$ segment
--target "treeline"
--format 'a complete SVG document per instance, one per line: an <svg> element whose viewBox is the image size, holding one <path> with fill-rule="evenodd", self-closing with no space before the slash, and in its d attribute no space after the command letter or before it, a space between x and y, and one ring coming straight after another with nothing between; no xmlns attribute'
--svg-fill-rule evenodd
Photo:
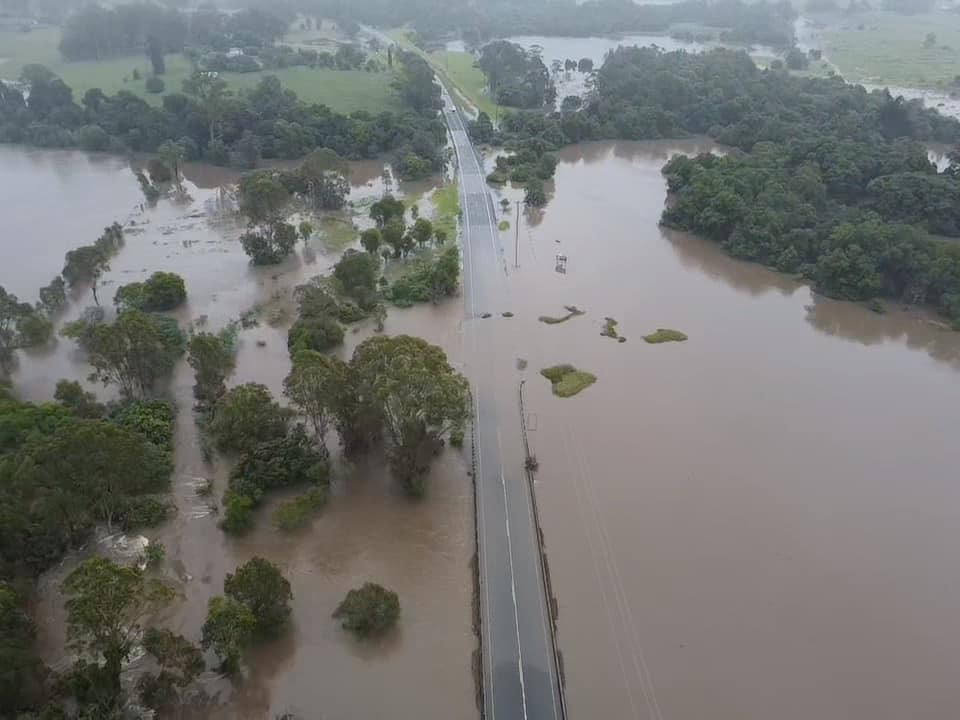
<svg viewBox="0 0 960 720"><path fill-rule="evenodd" d="M181 52L186 46L201 47L224 51L232 47L260 48L271 44L285 33L288 25L286 20L259 9L245 9L231 14L207 8L188 13L147 2L138 2L106 8L95 4L87 5L69 16L63 25L59 49L65 60L95 60L142 52L154 44L163 52Z"/></svg>
<svg viewBox="0 0 960 720"><path fill-rule="evenodd" d="M960 244L935 237L960 235L960 157L942 174L929 161L922 141L959 142L960 123L918 103L831 79L800 78L778 70L759 70L745 53L718 49L706 54L666 53L650 48L621 48L609 53L580 109L568 102L560 114L508 113L493 138L524 154L524 147L554 148L584 139L655 139L704 134L740 151L721 157L709 154L693 159L675 157L664 169L674 199L662 217L665 224L697 232L722 244L731 254L805 276L827 294L859 301L882 297L931 304L960 326ZM471 129L476 135L485 128L478 122Z"/></svg>
<svg viewBox="0 0 960 720"><path fill-rule="evenodd" d="M445 127L436 114L440 92L422 58L406 53L396 80L397 91L411 109L403 113L385 112L373 115L364 111L342 116L325 106L304 103L273 76L264 77L254 89L239 95L232 94L223 80L210 73L197 72L184 83L184 92L165 95L161 107L154 107L127 90L110 97L97 88L87 91L78 105L71 90L60 78L40 64L24 67L21 79L30 87L28 96L14 87L0 83L0 142L20 143L43 147L77 147L88 150L155 152L166 141L178 141L188 159L252 167L257 158L299 158L316 147L326 147L349 159L371 158L390 151L398 151L400 173L414 175L437 164L445 138Z"/></svg>
<svg viewBox="0 0 960 720"><path fill-rule="evenodd" d="M784 72L759 70L744 52L721 49L702 54L679 52L665 53L653 48L621 47L609 53L595 80L595 93L587 98L584 112L561 119L561 128L571 141L581 136L634 139L676 137L686 134L708 134L723 143L745 149L760 141L782 142L802 136L815 137L832 134L868 142L904 137L953 143L960 138L960 123L916 102L897 99L884 92L867 93L861 86L847 84L839 78L820 79L795 77Z"/></svg>
<svg viewBox="0 0 960 720"><path fill-rule="evenodd" d="M953 143L960 141L960 122L924 107L922 102L895 98L885 91L868 92L860 86L847 84L839 78L800 78L781 71L758 69L745 52L719 48L703 55L680 51L667 53L654 48L622 47L610 52L595 77L593 90L580 102L563 102L559 113L505 113L496 131L487 123L473 122L471 133L489 136L491 142L508 145L532 141L550 150L585 140L610 139L645 140L707 135L727 145L746 150L763 141L779 143L800 139L820 140L831 136L864 143L888 142L898 138Z"/></svg>
<svg viewBox="0 0 960 720"><path fill-rule="evenodd" d="M556 90L550 74L539 55L529 52L519 45L506 41L494 41L483 46L476 63L486 77L490 93L499 104L519 108L541 108L546 105L552 107L556 98Z"/></svg>
<svg viewBox="0 0 960 720"><path fill-rule="evenodd" d="M663 213L663 224L693 231L719 243L732 255L766 264L784 272L797 273L810 280L818 290L838 298L863 301L885 298L932 305L960 328L960 247L955 240L933 238L925 230L933 229L957 235L960 206L953 200L960 191L959 181L935 173L922 147L908 141L874 145L832 139L817 143L760 143L749 154L720 157L708 154L692 158L676 156L663 168L675 201Z"/></svg>
<svg viewBox="0 0 960 720"><path fill-rule="evenodd" d="M379 0L313 0L304 4L310 11L326 17L346 18L383 27L411 24L426 42L459 32L469 44L478 44L485 39L515 35L591 36L624 33L666 33L674 23L693 23L727 29L726 40L786 47L793 44L795 11L788 1L751 3L738 0L721 0L717 3L698 0L663 5L639 4L617 0L598 0L582 3L548 0L476 2L465 0L422 0L402 3Z"/></svg>

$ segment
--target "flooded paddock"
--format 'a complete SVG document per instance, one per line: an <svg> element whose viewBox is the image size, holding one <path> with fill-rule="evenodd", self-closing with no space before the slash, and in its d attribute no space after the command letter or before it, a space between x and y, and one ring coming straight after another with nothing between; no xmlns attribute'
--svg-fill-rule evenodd
<svg viewBox="0 0 960 720"><path fill-rule="evenodd" d="M172 494L178 513L166 526L143 533L167 547L163 573L176 584L179 598L163 615L164 624L198 642L209 596L222 593L224 575L257 554L275 562L290 581L294 597L291 632L251 653L243 679L233 684L209 670L203 677L202 688L211 697L191 715L200 718L267 718L289 710L304 718L421 717L478 718L471 664L476 642L471 625L473 530L472 489L464 455L448 449L433 466L427 498L418 502L408 499L386 473L382 458L373 456L353 465L336 457L331 502L302 533L284 534L271 528L270 512L285 494L273 497L257 515L257 529L240 539L227 536L217 526L216 508L228 475L225 461L205 462L193 420L192 370L181 360L167 391L178 407ZM282 381L290 369L285 333L294 316L293 287L330 268L339 255L320 235L280 266L252 268L237 239L243 227L230 208L235 172L204 166L185 167L187 199L162 199L154 209L145 206L130 163L122 158L0 147L0 190L11 202L5 203L4 268L2 284L28 301L61 269L65 251L91 242L115 219L125 226L125 243L101 283L100 301L108 307L117 287L159 270L180 273L188 289L188 303L175 312L181 326L216 331L254 307L260 324L240 332L237 368L229 383L262 382L282 401ZM398 592L402 610L398 629L375 643L357 643L330 616L348 590L367 581L377 581ZM90 370L73 341L60 338L49 348L22 353L13 381L18 394L27 400L49 401L58 378L84 380ZM456 298L440 305L389 311L385 331L418 335L445 348L452 362L462 363L462 304ZM63 667L64 617L58 584L78 560L76 555L41 579L37 610L42 656L56 667ZM382 163L353 163L351 200L358 203L380 196L386 187ZM57 325L76 317L94 301L88 288L75 294ZM373 330L363 323L347 328L344 357ZM437 180L393 187L404 194L429 195ZM85 551L119 552L109 541L91 544ZM204 481L213 479L215 490L209 498L197 493ZM113 397L112 389L87 384L103 399Z"/></svg>
<svg viewBox="0 0 960 720"><path fill-rule="evenodd" d="M960 585L954 549L960 542L960 446L954 435L960 413L960 334L943 329L919 311L892 306L881 316L858 305L825 299L787 276L728 257L716 244L657 227L667 188L659 170L672 153L709 150L706 142L591 143L562 150L551 201L542 213L527 216L519 230L519 268L513 268L515 228L501 234L511 280L513 317L504 331L525 362L529 439L539 463L536 485L555 595L571 717L745 720L886 720L954 717L960 704L960 628L955 621ZM567 362L597 375L596 383L572 399L555 398L539 369ZM641 337L663 326L688 334L684 343L647 344ZM537 322L538 315L560 315L565 304L587 311L558 326ZM616 319L625 344L600 335L607 316ZM558 253L567 256L565 275L554 271Z"/></svg>

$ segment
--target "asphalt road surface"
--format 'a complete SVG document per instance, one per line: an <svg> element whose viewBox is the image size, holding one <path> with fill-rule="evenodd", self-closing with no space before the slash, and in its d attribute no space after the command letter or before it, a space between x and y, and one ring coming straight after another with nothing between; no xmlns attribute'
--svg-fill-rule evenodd
<svg viewBox="0 0 960 720"><path fill-rule="evenodd" d="M523 464L516 358L504 331L510 296L507 280L508 266L499 242L498 215L486 184L484 171L468 137L462 117L444 91L444 113L456 151L461 198L463 237L466 365L474 396L476 468L484 695L486 720L562 720L564 715L537 545L537 530Z"/></svg>

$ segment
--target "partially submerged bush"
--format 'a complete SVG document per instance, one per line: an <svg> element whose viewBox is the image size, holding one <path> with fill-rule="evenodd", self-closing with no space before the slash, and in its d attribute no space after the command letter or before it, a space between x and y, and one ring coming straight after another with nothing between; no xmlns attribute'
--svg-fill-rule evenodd
<svg viewBox="0 0 960 720"><path fill-rule="evenodd" d="M312 489L301 495L281 503L273 513L272 520L275 527L288 532L300 529L305 526L316 513L326 504L328 497L328 490L325 484Z"/></svg>
<svg viewBox="0 0 960 720"><path fill-rule="evenodd" d="M654 344L668 342L680 342L688 340L687 334L674 330L665 328L658 328L656 332L643 336L643 339L648 343Z"/></svg>
<svg viewBox="0 0 960 720"><path fill-rule="evenodd" d="M268 491L278 488L307 483L311 483L318 492L308 499L321 506L325 500L329 481L329 470L326 460L317 447L306 434L302 426L297 425L286 436L260 443L246 453L231 474L230 486L224 496L225 514L221 527L228 533L242 533L253 527L253 512ZM288 522L291 510L287 510L283 514Z"/></svg>
<svg viewBox="0 0 960 720"><path fill-rule="evenodd" d="M311 350L320 352L332 349L343 343L344 331L335 318L325 315L310 317L301 317L291 327L288 333L288 349L291 357L304 350Z"/></svg>
<svg viewBox="0 0 960 720"><path fill-rule="evenodd" d="M162 272L156 272L143 282L136 282L123 285L115 292L114 303L121 309L136 309L146 312L156 312L172 310L184 302L187 296L185 284L181 276L174 273Z"/></svg>
<svg viewBox="0 0 960 720"><path fill-rule="evenodd" d="M226 394L217 401L209 427L210 435L220 449L227 451L242 451L254 448L258 443L282 437L286 434L289 412L278 405L267 388L261 384L247 383L230 389Z"/></svg>
<svg viewBox="0 0 960 720"><path fill-rule="evenodd" d="M579 315L583 315L585 312L573 305L568 305L564 307L568 314L561 316L539 316L538 320L543 323L548 324L559 324Z"/></svg>
<svg viewBox="0 0 960 720"><path fill-rule="evenodd" d="M571 397L596 382L596 376L588 372L582 371L569 364L562 364L542 369L540 374L551 381L553 393L560 397Z"/></svg>
<svg viewBox="0 0 960 720"><path fill-rule="evenodd" d="M381 634L395 625L399 617L400 607L398 596L395 592L390 591L378 584L368 582L358 589L350 590L333 614L334 618L341 619L343 628L352 632L360 638Z"/></svg>
<svg viewBox="0 0 960 720"><path fill-rule="evenodd" d="M407 307L419 302L437 302L444 297L454 296L457 292L460 267L459 249L455 244L444 248L431 259L418 262L413 268L393 283L389 290L389 299L398 306Z"/></svg>

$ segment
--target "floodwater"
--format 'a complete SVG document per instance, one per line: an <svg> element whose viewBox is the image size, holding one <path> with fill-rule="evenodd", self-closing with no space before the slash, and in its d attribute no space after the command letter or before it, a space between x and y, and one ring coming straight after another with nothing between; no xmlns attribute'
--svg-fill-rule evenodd
<svg viewBox="0 0 960 720"><path fill-rule="evenodd" d="M536 485L553 585L559 605L559 641L564 660L570 716L650 720L888 720L956 717L960 702L960 624L960 573L953 550L960 544L960 445L954 436L960 414L960 335L933 325L922 312L893 307L881 316L855 304L827 300L786 276L730 258L712 243L657 227L666 192L660 168L672 153L709 150L708 142L591 143L562 150L552 199L544 212L521 223L518 268L513 268L515 228L503 233L515 318L502 321L506 340L529 365L525 372L530 439L539 463ZM565 362L596 374L597 383L570 400L554 397L538 369ZM648 345L640 337L662 326L688 333L688 342ZM556 315L570 303L587 312L559 326L538 323L538 315ZM617 319L623 345L600 335L605 315ZM556 254L568 256L566 275L554 272Z"/></svg>
<svg viewBox="0 0 960 720"><path fill-rule="evenodd" d="M514 317L483 320L502 324L504 348L526 361L528 428L539 466L536 487L555 595L571 716L685 720L891 720L953 717L960 704L959 573L953 550L960 542L960 447L953 438L960 407L960 334L944 330L922 312L892 306L881 316L855 304L824 299L788 277L726 256L715 244L657 227L666 192L660 169L672 153L709 151L709 141L591 144L563 150L548 208L503 232ZM183 597L164 617L169 626L197 640L208 596L220 591L224 574L256 553L278 562L294 586L294 628L284 639L256 650L246 679L235 687L210 672L203 685L214 700L198 717L260 718L291 709L307 717L476 717L470 655L477 644L470 628L472 519L469 483L461 456L447 452L435 466L429 498L414 504L399 495L375 458L355 467L338 464L335 498L305 533L288 538L269 529L267 508L255 533L238 540L222 535L208 502L195 492L201 478L214 478L219 498L228 468L203 462L190 413L191 370L181 362L170 388L180 407L174 485L177 518L151 537L167 546L166 574L178 583ZM322 245L268 271L251 269L238 246L223 177L188 175L190 200L140 212L138 195L122 195L133 174L123 161L6 149L0 164L0 190L13 194L34 170L61 191L21 194L7 216L31 233L4 236L7 285L26 298L60 268L63 250L90 241L112 220L135 223L101 293L160 268L183 274L191 295L180 321L218 329L251 306L261 305L261 325L242 333L235 382L264 381L277 395L288 366L285 344L292 286L330 266ZM404 613L399 632L374 645L356 645L328 616L347 589L369 578L398 590ZM463 363L460 302L391 312L386 331L417 333L446 348L455 364ZM47 400L58 377L82 377L88 370L68 340L53 349L23 357L15 385L28 399ZM42 648L53 661L63 645L62 612L55 585L69 566L48 575L41 595ZM554 398L538 369L566 361L597 375L597 383L573 399ZM104 183L99 214L78 202L74 224L65 219L73 191ZM384 189L380 168L367 167L351 195L358 202ZM689 334L687 343L647 345L641 335L668 326ZM536 321L574 303L587 313L557 326ZM616 319L626 344L599 336L605 315ZM50 252L49 268L32 265L37 252ZM568 256L566 275L553 270L558 253ZM90 297L78 297L65 317L74 317ZM371 332L348 334L348 349ZM518 268L512 266L514 237L519 237Z"/></svg>
<svg viewBox="0 0 960 720"><path fill-rule="evenodd" d="M177 585L180 597L160 618L170 627L197 642L210 595L222 593L223 576L256 554L278 563L293 589L293 628L284 638L254 651L244 680L234 685L210 670L201 683L208 698L195 717L259 719L290 711L303 718L420 717L477 717L471 656L477 644L471 625L473 530L472 490L463 455L446 451L433 467L428 498L416 503L402 496L377 457L353 465L337 458L333 498L309 528L292 536L273 531L268 520L275 497L258 516L258 528L245 538L232 539L218 529L215 507L226 484L228 465L203 460L192 416L192 372L184 360L178 364L168 392L179 405L172 493L178 514L165 527L144 534L166 546L165 575ZM4 272L1 283L27 301L61 269L65 250L91 242L115 219L127 228L126 245L112 261L99 295L107 305L119 284L141 279L155 270L175 271L184 277L190 299L176 314L182 326L218 330L251 308L258 307L259 326L240 332L237 369L230 382L262 381L282 401L282 381L289 370L285 332L293 318L292 287L328 270L337 257L318 238L279 267L252 269L236 239L242 229L233 213L230 186L237 173L199 165L185 168L187 199L162 199L156 208L141 209L142 198L129 162L119 158L0 147L0 191L5 199ZM402 618L398 630L378 642L359 644L342 632L330 614L349 589L371 579L395 590L400 595ZM84 379L89 370L74 342L61 338L50 348L23 354L13 379L17 392L27 400L50 400L57 378ZM445 348L453 363L462 363L462 303L454 300L442 305L390 311L386 332L417 334ZM37 606L40 649L49 663L63 667L63 608L57 585L78 560L74 557L42 579ZM362 203L382 194L388 182L381 163L355 163L352 169L351 201ZM77 294L59 322L74 318L93 301L89 290ZM373 330L362 323L346 340L345 355ZM106 539L88 549L132 556ZM399 193L429 193L431 183L400 185ZM209 478L217 488L210 499L198 496L198 488ZM110 389L95 388L102 400L112 396Z"/></svg>

